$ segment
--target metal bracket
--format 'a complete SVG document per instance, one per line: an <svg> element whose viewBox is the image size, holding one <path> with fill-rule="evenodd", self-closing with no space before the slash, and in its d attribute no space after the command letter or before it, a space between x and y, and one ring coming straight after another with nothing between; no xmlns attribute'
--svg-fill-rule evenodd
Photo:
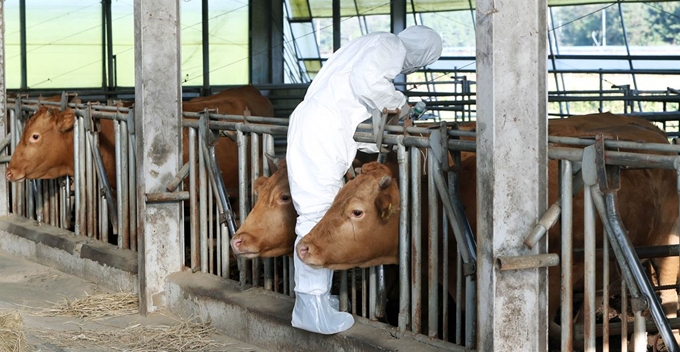
<svg viewBox="0 0 680 352"><path fill-rule="evenodd" d="M598 181L600 189L603 193L609 193L618 191L620 188L620 167L610 165L606 165L605 154L605 147L604 143L605 139L604 135L598 133L594 144L596 153L595 158L597 169Z"/></svg>
<svg viewBox="0 0 680 352"><path fill-rule="evenodd" d="M219 134L210 129L209 124L209 113L217 111L214 109L210 109L206 108L200 113L199 124L199 132L205 142L207 146L215 146L219 141Z"/></svg>

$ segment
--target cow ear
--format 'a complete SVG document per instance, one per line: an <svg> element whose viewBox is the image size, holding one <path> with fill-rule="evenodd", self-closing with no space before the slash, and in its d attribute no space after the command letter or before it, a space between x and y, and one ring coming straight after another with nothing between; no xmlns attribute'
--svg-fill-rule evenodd
<svg viewBox="0 0 680 352"><path fill-rule="evenodd" d="M381 192L376 199L375 204L379 212L382 219L386 221L395 213L395 207L392 203L392 197L385 192Z"/></svg>
<svg viewBox="0 0 680 352"><path fill-rule="evenodd" d="M265 158L266 156L268 164L271 172L272 173L276 172L279 168L280 159L278 158L274 155L267 153L265 153Z"/></svg>
<svg viewBox="0 0 680 352"><path fill-rule="evenodd" d="M74 111L71 109L67 109L57 115L56 125L59 132L66 132L72 129L74 125L75 117Z"/></svg>
<svg viewBox="0 0 680 352"><path fill-rule="evenodd" d="M392 178L393 177L385 175L387 176L383 176L379 182L379 186L380 190L384 190L388 188L391 184L392 180Z"/></svg>
<svg viewBox="0 0 680 352"><path fill-rule="evenodd" d="M254 183L253 188L256 194L259 194L259 192L264 183L267 181L268 177L265 176L261 176L257 178Z"/></svg>

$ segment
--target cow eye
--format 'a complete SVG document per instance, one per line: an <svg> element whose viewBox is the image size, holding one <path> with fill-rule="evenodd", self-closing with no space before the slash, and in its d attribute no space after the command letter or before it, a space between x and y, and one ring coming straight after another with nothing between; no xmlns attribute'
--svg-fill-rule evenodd
<svg viewBox="0 0 680 352"><path fill-rule="evenodd" d="M360 210L353 210L352 213L352 217L359 218L363 216L364 212Z"/></svg>
<svg viewBox="0 0 680 352"><path fill-rule="evenodd" d="M288 195L282 195L280 198L282 202L289 202L291 199L292 198Z"/></svg>
<svg viewBox="0 0 680 352"><path fill-rule="evenodd" d="M39 140L40 138L40 134L36 133L33 133L31 137L31 141L33 141L34 142Z"/></svg>

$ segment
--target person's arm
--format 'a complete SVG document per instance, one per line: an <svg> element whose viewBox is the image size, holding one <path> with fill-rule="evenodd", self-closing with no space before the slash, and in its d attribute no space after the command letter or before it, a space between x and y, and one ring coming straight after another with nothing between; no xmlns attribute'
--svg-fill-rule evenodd
<svg viewBox="0 0 680 352"><path fill-rule="evenodd" d="M365 56L360 63L355 66L350 76L350 84L354 94L362 103L368 107L380 110L384 108L393 110L402 107L406 102L406 98L401 92L396 90L393 83L393 79L401 72L403 65L406 52L404 47L395 35L394 38L386 37L372 50L370 55Z"/></svg>

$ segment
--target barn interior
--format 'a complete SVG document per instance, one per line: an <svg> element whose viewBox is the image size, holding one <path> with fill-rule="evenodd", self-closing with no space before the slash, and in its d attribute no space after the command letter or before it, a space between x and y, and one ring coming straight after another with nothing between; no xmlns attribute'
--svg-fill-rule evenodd
<svg viewBox="0 0 680 352"><path fill-rule="evenodd" d="M117 290L139 294L139 313L146 316L164 308L183 316L200 316L226 335L271 351L332 350L372 351L395 350L453 351L550 350L645 350L655 348L678 351L678 222L680 107L680 1L533 0L517 1L362 0L180 1L85 0L81 1L0 0L0 120L3 124L0 189L0 249ZM341 310L353 313L358 323L347 332L327 337L291 328L290 311L295 298L292 257L248 258L234 254L230 242L260 199L253 185L260 176L271 176L277 169L268 159L285 157L288 119L331 54L356 37L380 31L397 33L411 25L427 25L441 34L445 49L437 62L393 81L413 108L410 121L379 127L369 122L359 125L355 140L388 146L395 162L401 198L399 218L399 264L335 271L333 290ZM26 163L57 158L72 161L73 177L17 176L10 166L31 127L32 114L60 115L69 107L73 112L69 153L38 151ZM250 84L271 104L271 114L263 103L232 112L212 98ZM348 169L347 182L357 177Z"/></svg>

